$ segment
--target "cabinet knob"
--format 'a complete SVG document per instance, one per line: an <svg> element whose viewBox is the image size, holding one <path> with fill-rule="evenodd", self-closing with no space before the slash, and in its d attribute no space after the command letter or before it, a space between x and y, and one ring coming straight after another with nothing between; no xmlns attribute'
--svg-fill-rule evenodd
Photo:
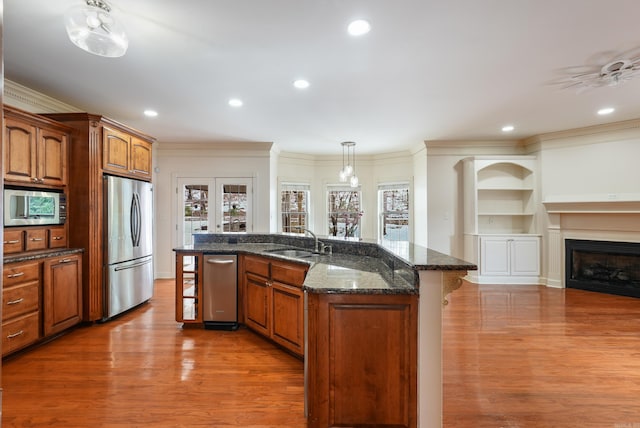
<svg viewBox="0 0 640 428"><path fill-rule="evenodd" d="M60 264L67 263L71 262L71 259L66 258L59 261Z"/></svg>
<svg viewBox="0 0 640 428"><path fill-rule="evenodd" d="M4 241L4 244L13 244L18 243L21 241L19 240L7 240L9 241Z"/></svg>
<svg viewBox="0 0 640 428"><path fill-rule="evenodd" d="M10 301L7 302L7 305L13 305L18 304L22 302L23 302L24 298L18 298L18 299Z"/></svg>
<svg viewBox="0 0 640 428"><path fill-rule="evenodd" d="M60 236L55 236L51 239L56 240L60 240L63 238Z"/></svg>
<svg viewBox="0 0 640 428"><path fill-rule="evenodd" d="M43 238L30 238L30 240L34 242L43 241Z"/></svg>

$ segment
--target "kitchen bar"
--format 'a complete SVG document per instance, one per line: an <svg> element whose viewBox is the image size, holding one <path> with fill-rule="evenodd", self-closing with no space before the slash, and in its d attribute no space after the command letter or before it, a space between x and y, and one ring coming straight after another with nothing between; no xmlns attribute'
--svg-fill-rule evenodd
<svg viewBox="0 0 640 428"><path fill-rule="evenodd" d="M411 243L395 247L371 242L324 239L332 248L332 254L314 254L315 239L285 234L194 234L194 245L175 249L179 253L258 255L269 259L293 261L309 266L303 285L306 298L305 309L308 313L305 361L308 373L307 398L309 427L347 424L363 426L386 425L428 428L442 426L441 340L441 315L447 293L456 288L467 271L476 269L475 265ZM394 367L398 369L389 375L403 379L402 385L375 374L381 367ZM343 363L340 359L352 355L367 355L366 351L374 354L356 368L352 362ZM353 376L349 385L340 384L341 379L331 378L332 374L344 372ZM358 385L358 371L367 377L367 384ZM394 402L381 409L380 404L385 398ZM357 393L369 395L358 402ZM373 410L365 404L369 401L375 404ZM393 330L402 325L407 331ZM397 389L399 397L391 396ZM396 388L391 392L383 388Z"/></svg>

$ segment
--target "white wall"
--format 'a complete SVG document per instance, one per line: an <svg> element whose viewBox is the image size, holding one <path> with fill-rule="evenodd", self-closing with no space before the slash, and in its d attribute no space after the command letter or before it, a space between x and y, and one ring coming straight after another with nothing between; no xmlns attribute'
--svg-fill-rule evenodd
<svg viewBox="0 0 640 428"><path fill-rule="evenodd" d="M271 232L270 221L276 214L272 213L271 190L271 143L190 145L186 144L178 144L170 145L158 143L154 155L154 165L157 170L154 177L156 238L155 245L155 269L157 278L173 277L175 273L175 255L173 251L177 242L177 199L183 195L176 195L176 181L178 177L253 177L253 232Z"/></svg>

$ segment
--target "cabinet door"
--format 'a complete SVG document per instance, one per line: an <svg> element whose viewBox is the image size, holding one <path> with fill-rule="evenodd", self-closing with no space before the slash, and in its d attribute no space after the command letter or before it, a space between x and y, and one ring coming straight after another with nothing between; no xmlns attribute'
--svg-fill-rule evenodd
<svg viewBox="0 0 640 428"><path fill-rule="evenodd" d="M300 288L276 282L272 283L272 339L276 342L299 355L303 355L304 351L304 330L303 315L304 311L303 300L303 292Z"/></svg>
<svg viewBox="0 0 640 428"><path fill-rule="evenodd" d="M47 243L46 238L47 234L46 229L42 228L36 229L26 229L25 251L42 250L47 248Z"/></svg>
<svg viewBox="0 0 640 428"><path fill-rule="evenodd" d="M134 137L133 136L131 147L131 158L130 160L132 172L137 178L151 180L152 170L151 172L152 164L152 145L147 142Z"/></svg>
<svg viewBox="0 0 640 428"><path fill-rule="evenodd" d="M82 311L81 288L81 258L77 255L48 259L44 262L43 291L43 301L44 335L46 336L60 332L80 322Z"/></svg>
<svg viewBox="0 0 640 428"><path fill-rule="evenodd" d="M48 237L48 242L49 248L67 248L67 237L66 230L64 226L61 227L52 227L47 229Z"/></svg>
<svg viewBox="0 0 640 428"><path fill-rule="evenodd" d="M51 130L44 129L40 129L37 150L37 177L39 182L43 184L58 186L65 186L67 183L67 135L63 133Z"/></svg>
<svg viewBox="0 0 640 428"><path fill-rule="evenodd" d="M129 161L130 159L130 152L131 138L128 134L105 127L103 129L103 169L106 171L110 171L122 174L122 173L129 174L131 169Z"/></svg>
<svg viewBox="0 0 640 428"><path fill-rule="evenodd" d="M3 242L4 254L16 253L24 251L24 229L4 229L4 238Z"/></svg>
<svg viewBox="0 0 640 428"><path fill-rule="evenodd" d="M268 337L271 335L270 296L271 298L271 284L267 278L247 273L245 277L245 322L248 327Z"/></svg>
<svg viewBox="0 0 640 428"><path fill-rule="evenodd" d="M535 237L519 237L511 240L510 256L511 260L511 275L528 276L535 276L539 275L540 269L540 257L539 238Z"/></svg>
<svg viewBox="0 0 640 428"><path fill-rule="evenodd" d="M29 183L36 182L36 148L37 136L35 127L14 119L6 118L4 127L5 131L4 138L4 177L6 181Z"/></svg>
<svg viewBox="0 0 640 428"><path fill-rule="evenodd" d="M509 240L504 237L480 237L480 275L506 276L510 275L510 251Z"/></svg>

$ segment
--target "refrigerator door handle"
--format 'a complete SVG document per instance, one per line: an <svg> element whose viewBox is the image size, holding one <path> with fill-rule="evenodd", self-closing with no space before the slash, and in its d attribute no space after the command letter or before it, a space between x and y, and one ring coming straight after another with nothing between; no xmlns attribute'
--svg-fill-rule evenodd
<svg viewBox="0 0 640 428"><path fill-rule="evenodd" d="M141 212L139 196L136 192L132 196L132 201L130 213L130 219L131 217L130 226L133 246L135 247L139 246L140 242L141 222Z"/></svg>
<svg viewBox="0 0 640 428"><path fill-rule="evenodd" d="M115 267L114 270L117 271L125 270L134 268L146 265L152 262L151 258L147 260L133 264L128 264L127 266L121 267Z"/></svg>

